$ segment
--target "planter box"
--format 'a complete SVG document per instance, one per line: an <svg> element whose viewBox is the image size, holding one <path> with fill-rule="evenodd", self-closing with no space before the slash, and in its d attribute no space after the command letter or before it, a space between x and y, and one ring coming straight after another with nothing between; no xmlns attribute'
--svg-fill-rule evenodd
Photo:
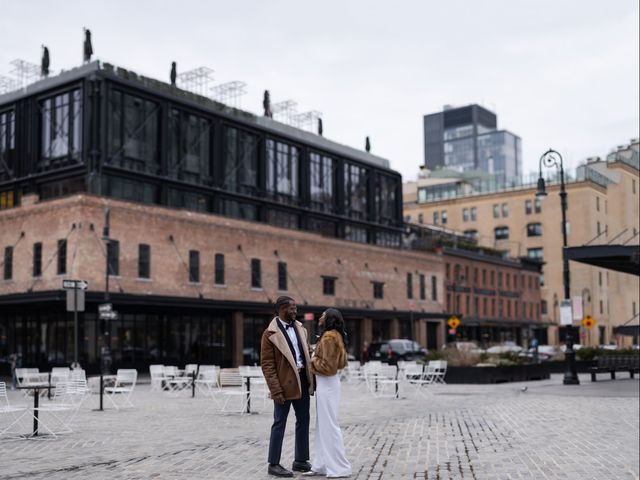
<svg viewBox="0 0 640 480"><path fill-rule="evenodd" d="M446 383L451 384L488 384L548 379L550 377L549 370L544 364L527 364L523 365L506 366L490 367L448 367L445 378Z"/></svg>

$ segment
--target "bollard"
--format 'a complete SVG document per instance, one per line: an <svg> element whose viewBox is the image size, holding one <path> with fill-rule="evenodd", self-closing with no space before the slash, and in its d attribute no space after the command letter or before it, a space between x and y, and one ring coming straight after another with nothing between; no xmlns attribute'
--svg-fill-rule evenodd
<svg viewBox="0 0 640 480"><path fill-rule="evenodd" d="M195 396L195 387L196 373L194 370L192 373L192 398L196 397Z"/></svg>
<svg viewBox="0 0 640 480"><path fill-rule="evenodd" d="M102 411L103 411L103 396L104 388L103 379L103 375L101 372L100 377L100 405L99 410Z"/></svg>

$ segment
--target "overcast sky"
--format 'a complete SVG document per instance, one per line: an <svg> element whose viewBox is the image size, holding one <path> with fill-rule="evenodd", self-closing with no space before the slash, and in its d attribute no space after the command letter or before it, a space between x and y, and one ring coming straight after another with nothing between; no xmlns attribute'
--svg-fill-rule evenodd
<svg viewBox="0 0 640 480"><path fill-rule="evenodd" d="M323 113L325 137L361 149L366 135L371 136L372 152L389 159L393 168L401 172L406 180L414 178L423 158L422 115L441 110L444 103L459 106L477 102L498 114L498 127L507 129L522 137L525 172L537 169L538 158L549 146L562 152L570 167L590 156L601 155L639 135L639 21L637 0L523 0L448 0L384 1L326 0L311 2L302 0L166 1L25 1L0 0L0 74L7 74L14 57L39 63L41 44L49 46L53 72L80 64L84 25L93 32L94 57L166 81L173 59L182 71L205 65L213 69L216 83L240 79L249 85L241 107L261 114L262 91L270 89L273 103L290 98L298 102L298 111L318 110Z"/></svg>

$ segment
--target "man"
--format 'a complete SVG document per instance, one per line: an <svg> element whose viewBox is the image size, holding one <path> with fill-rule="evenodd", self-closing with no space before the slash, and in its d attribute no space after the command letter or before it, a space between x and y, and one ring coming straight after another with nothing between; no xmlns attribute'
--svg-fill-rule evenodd
<svg viewBox="0 0 640 480"><path fill-rule="evenodd" d="M282 445L287 419L291 405L296 415L295 438L295 457L292 467L293 471L308 472L311 468L309 461L309 442L310 396L313 392L313 378L310 368L311 363L306 332L301 323L296 320L297 310L296 303L291 297L281 296L276 300L275 309L277 314L262 335L261 346L261 365L274 405L274 420L271 430L268 460L268 474L281 477L293 477L293 472L280 465Z"/></svg>

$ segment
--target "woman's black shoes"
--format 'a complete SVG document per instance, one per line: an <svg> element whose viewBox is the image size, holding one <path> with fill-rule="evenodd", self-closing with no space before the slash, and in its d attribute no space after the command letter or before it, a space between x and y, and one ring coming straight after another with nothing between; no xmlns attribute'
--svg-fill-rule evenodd
<svg viewBox="0 0 640 480"><path fill-rule="evenodd" d="M310 471L312 467L309 461L294 461L292 466L292 470L300 472L306 472Z"/></svg>
<svg viewBox="0 0 640 480"><path fill-rule="evenodd" d="M282 466L278 464L276 465L271 465L271 463L268 467L268 474L280 477L293 477L293 473ZM294 461L294 465L295 467L295 463Z"/></svg>

